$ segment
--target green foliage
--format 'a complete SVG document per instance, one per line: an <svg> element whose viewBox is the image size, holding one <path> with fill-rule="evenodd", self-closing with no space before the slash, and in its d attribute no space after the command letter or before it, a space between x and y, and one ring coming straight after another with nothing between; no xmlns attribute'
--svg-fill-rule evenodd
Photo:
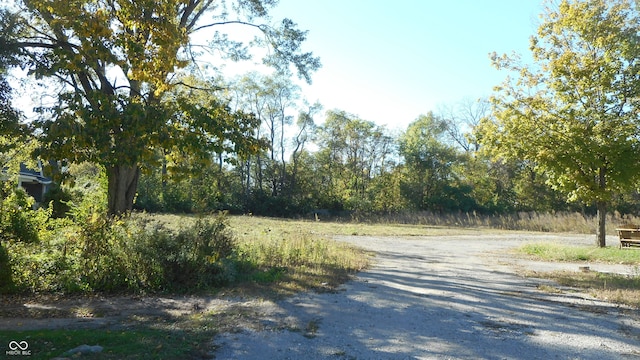
<svg viewBox="0 0 640 360"><path fill-rule="evenodd" d="M51 209L47 209L41 208L33 211L34 199L27 194L23 189L17 188L13 182L6 181L0 184L0 195L3 195L0 199L0 241L8 241L35 242L39 241L41 232L45 231L48 219L51 215Z"/></svg>
<svg viewBox="0 0 640 360"><path fill-rule="evenodd" d="M312 160L312 164L317 178L308 191L318 193L315 203L317 207L339 211L344 209L349 210L367 212L374 208L372 191L373 179L388 172L391 163L390 159L394 151L393 140L386 129L341 110L329 110L324 125L318 128L317 139L319 149Z"/></svg>
<svg viewBox="0 0 640 360"><path fill-rule="evenodd" d="M234 60L249 59L248 46L262 46L272 49L263 61L284 73L292 63L300 76L310 81L310 73L319 68L319 60L310 53L301 52L301 46L307 34L286 18L278 27L252 22L268 16L268 10L274 3L270 1L235 1L227 6L219 6L215 1L200 1L187 4L182 1L143 2L119 0L113 2L77 1L71 6L65 1L34 0L17 2L0 8L0 33L8 35L2 37L2 49L13 49L22 69L27 67L36 79L46 78L61 82L62 90L56 89L57 100L51 108L40 108L40 112L47 113L36 125L41 131L44 148L43 153L76 163L87 161L98 163L105 167L108 177L108 212L113 215L125 213L132 209L140 168L154 160L156 151L163 149L180 158L184 152L200 155L229 150L242 155L256 153L257 140L252 142L253 116L240 110L233 110L213 92L220 89L219 85L191 79L187 74L191 72L201 76L202 66L193 72L187 67L198 59L190 41L195 33L211 26L205 19L216 19L216 30L228 21L263 34L264 38L245 44L228 40L227 36L218 32L209 44L211 52L231 53Z"/></svg>
<svg viewBox="0 0 640 360"><path fill-rule="evenodd" d="M12 269L9 256L6 250L3 245L3 241L0 241L0 294L5 293L10 293L14 291L14 283L12 273Z"/></svg>
<svg viewBox="0 0 640 360"><path fill-rule="evenodd" d="M20 114L17 110L13 108L10 96L11 90L8 83L5 79L3 70L0 66L0 135L2 136L6 135L11 136L21 135L25 129L19 122ZM8 147L4 144L0 144L0 151L6 151Z"/></svg>
<svg viewBox="0 0 640 360"><path fill-rule="evenodd" d="M55 292L190 291L216 287L230 283L236 276L235 264L231 256L234 251L235 243L226 219L223 215L211 220L198 220L192 225L173 232L160 224L154 224L137 219L117 219L93 212L75 225L68 219L59 219L48 238L36 243L11 242L6 244L15 292Z"/></svg>
<svg viewBox="0 0 640 360"><path fill-rule="evenodd" d="M538 172L546 174L549 184L566 196L568 200L596 203L600 213L598 237L599 246L605 246L604 222L607 206L617 193L633 188L640 172L640 162L635 155L640 149L639 129L637 115L640 104L640 65L636 60L640 51L640 14L630 1L622 0L611 1L597 0L571 1L564 0L556 7L547 7L537 33L530 42L535 64L523 66L517 57L492 55L493 64L500 69L508 69L518 74L513 82L507 80L498 90L492 99L495 109L495 121L485 120L479 133L482 144L496 156L530 161Z"/></svg>
<svg viewBox="0 0 640 360"><path fill-rule="evenodd" d="M462 157L453 146L449 145L444 142L446 123L440 118L431 113L421 116L409 126L406 132L402 134L399 140L399 151L405 162L405 171L403 180L400 184L400 188L404 196L414 209L423 210L443 211L448 212L457 210L468 211L476 207L469 195L470 189L460 183L459 178L455 171L455 167L462 163Z"/></svg>
<svg viewBox="0 0 640 360"><path fill-rule="evenodd" d="M133 249L142 255L142 259L152 260L155 268L149 273L149 277L156 273L157 281L162 281L162 288L168 290L189 290L202 289L225 285L235 280L236 272L235 265L231 258L235 247L235 243L233 235L228 227L228 223L224 215L220 215L212 220L199 219L191 226L178 231L174 236L163 235L162 228L156 228L153 232L134 244Z"/></svg>
<svg viewBox="0 0 640 360"><path fill-rule="evenodd" d="M43 198L43 203L51 207L51 216L54 218L61 218L67 216L71 208L69 204L72 200L72 196L70 192L66 189L54 183L49 188Z"/></svg>
<svg viewBox="0 0 640 360"><path fill-rule="evenodd" d="M197 213L201 214L226 210L233 212L241 212L243 203L242 190L233 173L214 165L205 166L189 162L189 157L185 157L180 170L174 171L172 163L167 164L168 171L163 175L163 168L151 169L141 174L135 205L136 209L152 212L177 213Z"/></svg>

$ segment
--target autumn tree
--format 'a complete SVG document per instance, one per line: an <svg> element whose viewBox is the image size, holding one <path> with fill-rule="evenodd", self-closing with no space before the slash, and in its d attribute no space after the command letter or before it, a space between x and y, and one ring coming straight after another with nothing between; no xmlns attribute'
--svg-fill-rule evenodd
<svg viewBox="0 0 640 360"><path fill-rule="evenodd" d="M547 4L537 34L530 39L534 64L521 64L516 56L493 56L493 63L497 68L515 71L516 78L497 88L493 98L495 121L486 121L482 126L481 143L500 157L513 158L529 161L537 171L548 176L548 183L572 200L595 204L598 212L597 245L605 247L605 221L608 204L614 195L634 185L640 171L639 153L640 67L640 17L634 2L623 0L565 0L556 5L551 2Z"/></svg>
<svg viewBox="0 0 640 360"><path fill-rule="evenodd" d="M225 119L216 124L228 124L227 119L244 119L246 114L232 111L224 102L210 101L205 104L191 104L187 101L167 101L169 91L176 87L190 87L181 81L183 74L190 72L203 73L201 49L223 54L233 60L248 59L251 54L248 45L260 45L272 48L262 60L267 64L284 72L292 63L300 77L309 81L311 72L319 67L318 59L300 49L307 33L297 29L296 24L286 18L278 26L265 23L270 7L276 3L270 0L243 1L186 0L21 0L11 4L3 3L0 42L17 51L23 65L37 79L55 80L59 86L50 88L57 100L54 106L42 110L42 118L38 124L48 154L73 162L92 161L105 166L108 177L108 210L110 214L121 214L131 210L142 165L152 160L159 149L172 148L179 143L182 149L197 149L198 145L224 136L229 129L215 126L219 115ZM238 25L255 32L257 39L249 44L234 40L221 30L231 25ZM187 114L171 106L176 103L194 114ZM195 40L196 35L209 41L204 47ZM213 86L198 89L209 93L218 87Z"/></svg>

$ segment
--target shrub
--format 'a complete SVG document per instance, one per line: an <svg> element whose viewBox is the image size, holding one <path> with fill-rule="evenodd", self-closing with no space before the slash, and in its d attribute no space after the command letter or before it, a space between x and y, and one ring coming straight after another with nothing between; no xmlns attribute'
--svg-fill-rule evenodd
<svg viewBox="0 0 640 360"><path fill-rule="evenodd" d="M12 274L12 270L9 257L7 252L0 241L0 293L11 293L14 289L14 284Z"/></svg>
<svg viewBox="0 0 640 360"><path fill-rule="evenodd" d="M40 232L46 229L47 222L51 214L51 210L43 209L33 210L34 199L27 194L23 189L16 187L10 182L4 182L0 191L2 198L0 201L0 240L9 241L36 242L39 240Z"/></svg>
<svg viewBox="0 0 640 360"><path fill-rule="evenodd" d="M236 267L233 258L235 242L224 214L211 220L198 220L192 225L176 231L169 230L163 225L139 218L116 219L95 212L83 214L83 222L75 224L69 219L59 219L44 240L37 243L13 242L8 249L9 257L4 262L0 251L0 292L9 292L9 287L1 285L10 280L15 284L15 290L23 292L85 292L89 291L110 292L134 291L143 292L172 291L190 291L215 287L231 283L236 277ZM4 281L2 269L9 269L9 275Z"/></svg>
<svg viewBox="0 0 640 360"><path fill-rule="evenodd" d="M72 194L67 190L54 183L44 196L43 203L48 204L52 207L52 217L57 218L61 218L67 216L71 208L69 203L72 199Z"/></svg>
<svg viewBox="0 0 640 360"><path fill-rule="evenodd" d="M139 240L132 244L132 253L136 254L142 260L147 262L139 268L138 279L146 281L146 286L158 290L195 290L225 285L233 281L236 275L235 263L232 258L235 246L234 238L229 228L227 219L223 214L212 220L199 219L191 226L172 232L161 225L157 224L152 225L150 231L147 223L145 231L139 235Z"/></svg>

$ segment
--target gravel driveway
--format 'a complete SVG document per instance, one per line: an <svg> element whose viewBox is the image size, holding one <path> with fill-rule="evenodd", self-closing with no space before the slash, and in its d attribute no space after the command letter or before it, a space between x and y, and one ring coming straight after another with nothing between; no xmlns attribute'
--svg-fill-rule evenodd
<svg viewBox="0 0 640 360"><path fill-rule="evenodd" d="M360 274L336 293L304 293L281 302L256 305L261 308L257 326L247 326L234 333L227 333L215 338L216 359L552 359L640 359L640 325L637 311L594 300L582 293L552 294L539 291L536 287L546 280L524 278L515 274L517 269L548 270L561 267L578 271L579 264L553 264L516 259L503 251L529 241L558 241L566 243L593 244L593 236L511 235L489 235L397 238L373 237L341 237L337 238L376 252L373 268ZM592 271L636 272L628 266L601 266L590 264Z"/></svg>

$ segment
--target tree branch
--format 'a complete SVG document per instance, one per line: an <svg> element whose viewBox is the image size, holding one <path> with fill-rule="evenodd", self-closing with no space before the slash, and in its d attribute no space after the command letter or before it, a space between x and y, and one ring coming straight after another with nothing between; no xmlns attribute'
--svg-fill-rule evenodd
<svg viewBox="0 0 640 360"><path fill-rule="evenodd" d="M253 27L258 29L262 31L264 31L264 25L258 25L251 23L243 21L237 20L229 20L231 21L226 21L208 24L200 26L192 30L192 32L196 32L200 30L216 26L223 25L237 24L242 25Z"/></svg>
<svg viewBox="0 0 640 360"><path fill-rule="evenodd" d="M196 86L180 81L175 83L175 85L181 85L193 90L210 91L217 91L226 90L229 88L225 87L202 87Z"/></svg>

